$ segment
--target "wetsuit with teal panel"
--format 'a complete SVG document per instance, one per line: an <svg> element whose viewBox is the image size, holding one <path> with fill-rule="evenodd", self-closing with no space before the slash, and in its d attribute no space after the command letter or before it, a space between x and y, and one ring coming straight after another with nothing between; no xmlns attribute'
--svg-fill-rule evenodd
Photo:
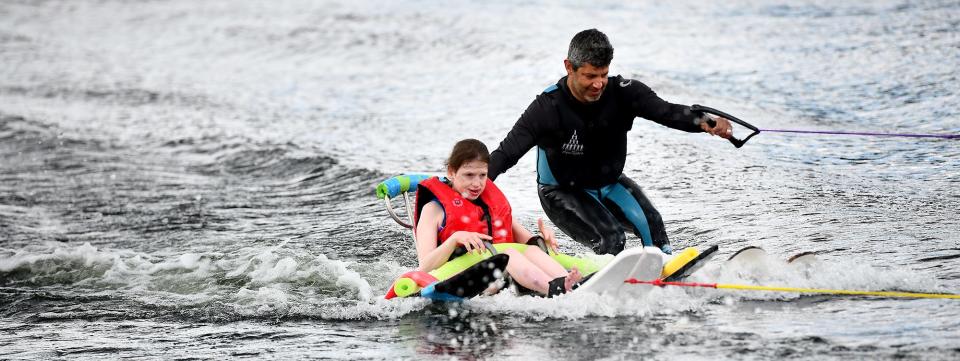
<svg viewBox="0 0 960 361"><path fill-rule="evenodd" d="M639 81L616 76L608 78L608 84L599 100L583 104L571 95L565 76L549 87L531 103L496 150L491 153L488 175L492 180L511 167L530 149L537 147L538 193L545 213L562 231L577 241L591 247L597 253L617 254L624 249L626 239L623 231L631 231L646 245L654 245L669 252L671 248L660 214L636 183L623 173L627 149L627 134L632 128L635 117L641 117L672 128L688 132L703 132L697 123L701 115L691 111L688 106L670 103L660 98L648 87Z"/></svg>

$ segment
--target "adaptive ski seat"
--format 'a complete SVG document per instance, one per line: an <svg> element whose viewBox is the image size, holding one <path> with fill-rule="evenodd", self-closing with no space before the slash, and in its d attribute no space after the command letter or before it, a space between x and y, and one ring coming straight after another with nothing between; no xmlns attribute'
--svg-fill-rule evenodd
<svg viewBox="0 0 960 361"><path fill-rule="evenodd" d="M664 265L664 256L658 247L639 247L625 250L612 259L601 260L595 257L585 258L554 252L546 247L541 240L538 244L500 243L485 243L487 249L481 253L467 253L451 259L441 266L428 272L413 270L400 275L386 294L385 298L417 296L444 301L456 301L477 296L506 276L506 266L510 256L500 253L510 248L523 252L529 247L540 247L565 268L569 270L575 267L588 279L578 290L600 293L620 294L646 292L646 288L639 288L635 286L623 286L626 279L660 279L673 280L685 277L694 271L713 255L716 250L715 246L702 253L693 248L686 249ZM376 186L377 198L383 199L387 212L393 220L402 226L411 230L411 237L416 243L415 224L415 198L411 199L410 194L416 195L419 183L431 177L423 174L405 174L386 179ZM395 210L394 199L402 199L407 221L403 220Z"/></svg>

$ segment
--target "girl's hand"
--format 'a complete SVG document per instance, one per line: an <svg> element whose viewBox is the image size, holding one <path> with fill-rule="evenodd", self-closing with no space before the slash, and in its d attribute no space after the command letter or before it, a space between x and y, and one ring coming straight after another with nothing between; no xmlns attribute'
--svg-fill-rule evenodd
<svg viewBox="0 0 960 361"><path fill-rule="evenodd" d="M493 239L491 236L482 233L463 231L457 231L449 238L444 242L452 242L465 247L468 252L475 252L478 254L482 253L485 249L483 242L485 240L489 241Z"/></svg>
<svg viewBox="0 0 960 361"><path fill-rule="evenodd" d="M539 231L543 238L547 244L554 252L558 252L558 242L556 239L554 231L546 225L542 218L538 218L538 225Z"/></svg>

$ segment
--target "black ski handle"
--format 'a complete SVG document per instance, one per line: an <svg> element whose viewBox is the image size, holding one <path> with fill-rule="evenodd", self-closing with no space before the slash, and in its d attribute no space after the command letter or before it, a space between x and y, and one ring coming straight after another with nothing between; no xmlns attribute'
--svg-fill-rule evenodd
<svg viewBox="0 0 960 361"><path fill-rule="evenodd" d="M753 133L742 139L738 139L732 136L728 139L736 148L740 148L752 137L760 133L760 129L736 117L722 111L697 104L693 104L690 108L693 112L707 113L719 116L741 125L753 131ZM716 126L716 121L712 120L707 120L708 124L712 127Z"/></svg>

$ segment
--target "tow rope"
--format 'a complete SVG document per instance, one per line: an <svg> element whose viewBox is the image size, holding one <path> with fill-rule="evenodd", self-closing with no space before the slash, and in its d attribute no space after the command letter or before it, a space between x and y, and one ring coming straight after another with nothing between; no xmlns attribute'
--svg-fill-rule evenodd
<svg viewBox="0 0 960 361"><path fill-rule="evenodd" d="M668 286L690 287L763 291L803 293L815 293L841 295L872 296L881 297L912 298L949 299L960 299L960 294L921 293L913 292L882 291L843 290L829 289L784 287L759 286L751 285L715 283L679 282L671 282L663 281L659 279L650 281L639 280L631 278L624 281L625 283L634 284L646 284L663 287Z"/></svg>

